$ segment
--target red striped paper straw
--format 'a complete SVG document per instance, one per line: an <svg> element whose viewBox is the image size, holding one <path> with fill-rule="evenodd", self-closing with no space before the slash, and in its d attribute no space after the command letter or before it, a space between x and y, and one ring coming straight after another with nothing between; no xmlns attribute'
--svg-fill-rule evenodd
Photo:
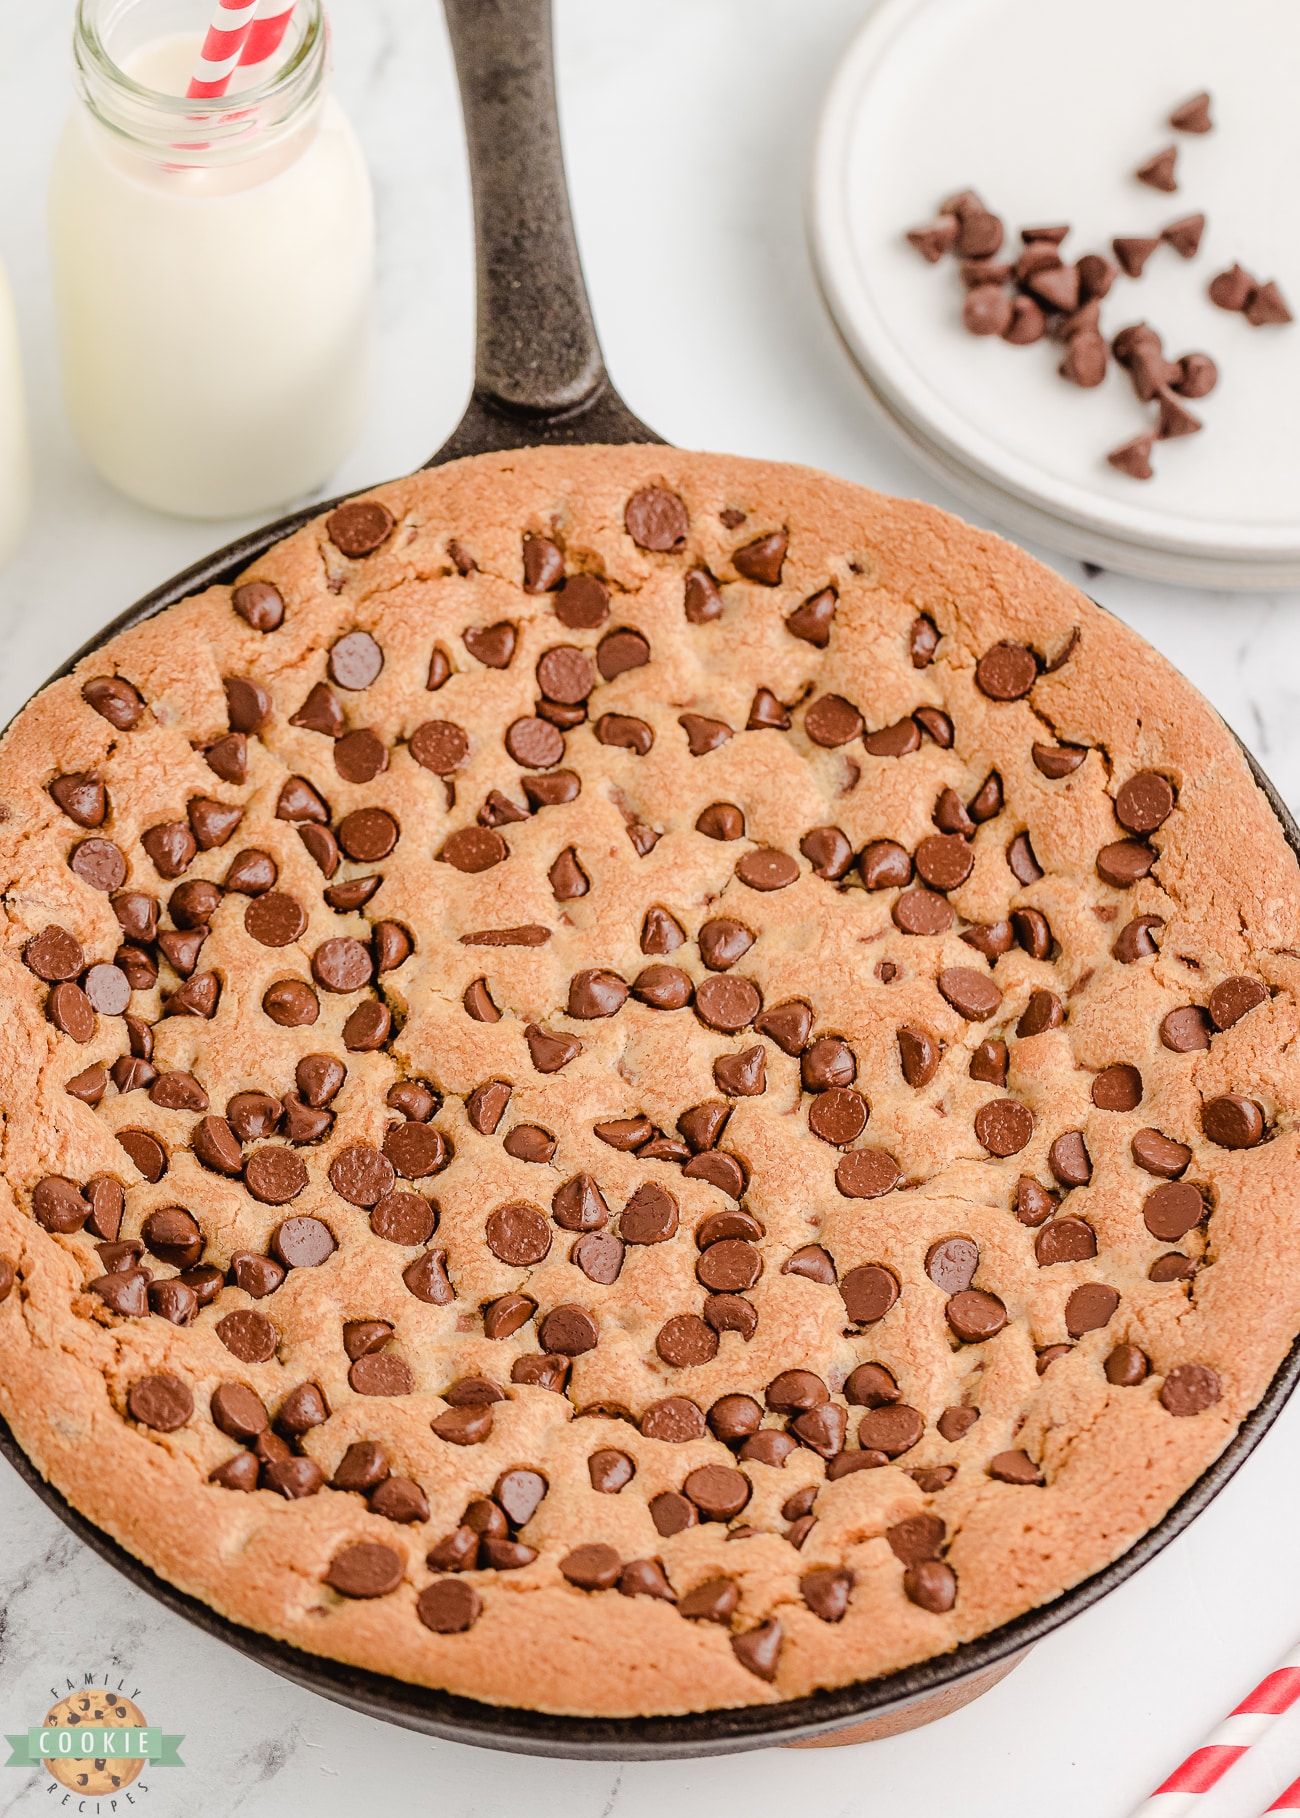
<svg viewBox="0 0 1300 1818"><path fill-rule="evenodd" d="M246 39L239 61L242 70L266 63L274 56L280 45L290 22L296 0L262 0Z"/></svg>
<svg viewBox="0 0 1300 1818"><path fill-rule="evenodd" d="M1194 1810L1198 1797L1212 1789L1234 1764L1265 1734L1275 1720L1300 1699L1300 1646L1296 1647L1257 1685L1197 1749L1193 1751L1135 1812L1132 1818L1180 1818ZM1281 1798L1297 1793L1294 1805L1280 1804L1270 1809L1300 1809L1300 1781Z"/></svg>
<svg viewBox="0 0 1300 1818"><path fill-rule="evenodd" d="M1268 1812L1287 1811L1300 1811L1300 1779L1297 1779L1279 1795L1278 1799L1268 1808Z"/></svg>
<svg viewBox="0 0 1300 1818"><path fill-rule="evenodd" d="M187 90L188 98L213 98L223 96L238 64L258 8L258 0L217 0L217 6L208 27L197 65Z"/></svg>

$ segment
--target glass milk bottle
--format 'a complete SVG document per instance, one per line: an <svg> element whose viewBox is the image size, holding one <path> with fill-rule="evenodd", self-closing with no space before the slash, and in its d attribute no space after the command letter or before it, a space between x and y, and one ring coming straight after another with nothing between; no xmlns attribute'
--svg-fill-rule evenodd
<svg viewBox="0 0 1300 1818"><path fill-rule="evenodd" d="M30 472L17 323L11 295L4 272L0 267L0 567L8 560L18 543L25 527L30 503Z"/></svg>
<svg viewBox="0 0 1300 1818"><path fill-rule="evenodd" d="M212 0L79 0L74 39L79 106L65 129L52 171L49 222L61 362L68 414L86 453L108 482L142 504L179 515L212 518L265 512L322 486L358 435L367 393L373 258L372 201L368 174L352 129L326 90L327 28L319 0L297 0L280 53L220 99L186 99Z"/></svg>

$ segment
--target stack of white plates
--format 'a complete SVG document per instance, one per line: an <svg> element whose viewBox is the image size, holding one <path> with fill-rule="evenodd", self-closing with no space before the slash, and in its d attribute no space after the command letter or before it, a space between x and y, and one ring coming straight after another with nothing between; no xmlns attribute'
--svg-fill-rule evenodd
<svg viewBox="0 0 1300 1818"><path fill-rule="evenodd" d="M878 0L838 69L822 113L811 195L811 237L819 278L833 317L883 416L914 452L956 490L1013 531L1074 556L1138 575L1208 586L1300 586L1300 323L1257 328L1208 302L1208 279L1235 262L1278 285L1300 318L1300 110L1294 95L1300 60L1300 5L1284 0L1031 0ZM1127 374L1113 362L1101 387L1081 390L1056 375L1064 349L1048 338L1025 348L965 333L957 260L926 264L903 236L934 218L942 198L970 187L1004 220L1012 259L1021 227L1070 222L1064 256L1110 251L1113 236L1155 236L1168 221L1203 212L1208 222L1197 258L1187 262L1162 243L1137 281L1120 275L1100 308L1104 336L1144 319L1162 335L1167 355L1207 351L1220 369L1217 389L1187 406L1205 423L1201 433L1154 447L1155 479L1139 483L1106 465L1106 453L1152 427L1155 406L1138 403ZM1169 129L1170 110L1203 88L1212 92L1214 131L1194 136ZM1178 145L1178 192L1165 195L1135 181L1135 168L1170 143Z"/></svg>

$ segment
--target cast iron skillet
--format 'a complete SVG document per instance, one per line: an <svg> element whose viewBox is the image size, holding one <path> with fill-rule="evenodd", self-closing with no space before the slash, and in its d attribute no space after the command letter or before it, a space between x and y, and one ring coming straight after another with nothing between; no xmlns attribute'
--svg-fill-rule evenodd
<svg viewBox="0 0 1300 1818"><path fill-rule="evenodd" d="M595 334L574 239L560 151L550 40L550 0L444 0L462 91L476 218L478 289L476 377L463 421L427 465L492 451L532 446L662 442L627 410L608 379ZM625 1760L731 1753L816 1736L851 1722L897 1710L1010 1659L1098 1600L1162 1550L1218 1493L1268 1430L1300 1377L1300 1339L1225 1451L1157 1525L1114 1563L1055 1600L952 1652L888 1676L780 1704L655 1718L615 1719L560 1717L493 1705L423 1688L307 1653L231 1622L164 1581L84 1517L44 1480L0 1420L0 1449L43 1502L87 1545L164 1606L273 1672L364 1714L450 1740L544 1756ZM210 584L231 581L259 554L330 507L317 502L227 545L142 598L69 659L59 675L116 635ZM1300 830L1248 751L1250 768L1300 857Z"/></svg>

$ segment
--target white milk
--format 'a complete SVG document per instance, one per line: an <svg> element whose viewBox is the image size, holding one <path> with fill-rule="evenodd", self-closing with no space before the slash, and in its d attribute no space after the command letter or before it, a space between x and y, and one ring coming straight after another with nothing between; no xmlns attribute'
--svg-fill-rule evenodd
<svg viewBox="0 0 1300 1818"><path fill-rule="evenodd" d="M20 539L26 523L30 501L30 475L23 388L16 317L5 274L0 267L0 565L7 561Z"/></svg>
<svg viewBox="0 0 1300 1818"><path fill-rule="evenodd" d="M83 103L65 129L50 179L49 222L62 370L68 413L82 447L107 480L140 503L179 515L216 518L265 511L322 486L358 434L367 392L373 252L372 202L368 174L351 127L336 103L322 96L323 49L314 88L288 116L257 124L260 89L251 90L242 142L228 143L177 108L200 42L188 33L145 44L124 58L126 73L141 88L116 94L103 66L83 75Z"/></svg>

